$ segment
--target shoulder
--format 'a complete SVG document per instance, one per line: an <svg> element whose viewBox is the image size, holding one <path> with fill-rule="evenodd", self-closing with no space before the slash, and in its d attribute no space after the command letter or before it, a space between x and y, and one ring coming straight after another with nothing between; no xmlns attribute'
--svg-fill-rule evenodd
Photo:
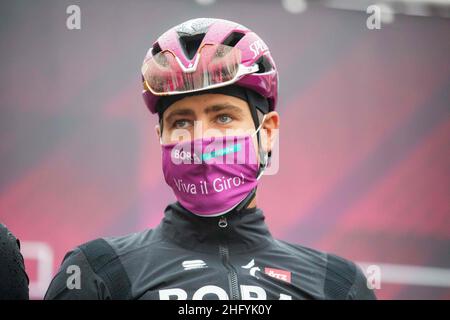
<svg viewBox="0 0 450 320"><path fill-rule="evenodd" d="M52 281L46 295L46 299L120 299L127 294L130 285L127 273L122 258L132 256L151 246L155 241L152 228L144 231L123 236L117 237L99 238L82 244L67 253L64 258L60 268L57 274ZM75 276L78 271L82 282L80 285L80 289L76 288L76 281Z"/></svg>
<svg viewBox="0 0 450 320"><path fill-rule="evenodd" d="M289 253L302 259L306 263L312 263L318 266L325 267L327 262L327 253L301 245L292 243L286 241L280 240L276 240L276 244L283 250Z"/></svg>
<svg viewBox="0 0 450 320"><path fill-rule="evenodd" d="M123 256L135 253L138 253L149 248L153 246L161 241L161 237L159 233L154 229L146 229L146 230L122 236L115 237L111 237L101 238L110 246L111 246L118 256ZM83 246L86 246L90 243L88 243Z"/></svg>
<svg viewBox="0 0 450 320"><path fill-rule="evenodd" d="M293 254L298 256L305 265L316 269L314 273L321 276L323 282L324 299L377 299L372 291L367 285L367 280L361 268L352 261L337 255L317 250L296 244L289 243L284 241L276 240L279 244L290 250Z"/></svg>
<svg viewBox="0 0 450 320"><path fill-rule="evenodd" d="M143 231L116 237L106 237L98 238L82 244L78 246L73 250L67 253L63 261L78 260L78 259L87 260L91 262L94 260L101 260L101 266L104 267L118 258L121 259L130 255L137 254L147 249L160 241L160 237L156 234L154 229L148 229Z"/></svg>
<svg viewBox="0 0 450 320"><path fill-rule="evenodd" d="M327 264L324 290L325 296L331 299L371 300L376 299L373 290L368 287L367 280L361 268L352 261L336 255L329 253L327 255Z"/></svg>
<svg viewBox="0 0 450 320"><path fill-rule="evenodd" d="M2 246L7 248L15 253L19 253L20 244L18 240L16 238L9 230L6 226L0 223L0 239ZM0 253L4 253L3 251Z"/></svg>
<svg viewBox="0 0 450 320"><path fill-rule="evenodd" d="M1 282L0 291L0 299L28 299L28 277L25 271L24 261L20 251L20 241L2 224L0 224L0 284Z"/></svg>

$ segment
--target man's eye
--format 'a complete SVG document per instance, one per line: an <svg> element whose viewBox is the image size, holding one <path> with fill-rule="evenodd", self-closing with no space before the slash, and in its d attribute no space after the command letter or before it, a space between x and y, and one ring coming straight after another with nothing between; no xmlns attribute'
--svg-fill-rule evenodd
<svg viewBox="0 0 450 320"><path fill-rule="evenodd" d="M233 120L232 117L231 117L227 115L221 115L217 117L217 121L221 124L227 124Z"/></svg>
<svg viewBox="0 0 450 320"><path fill-rule="evenodd" d="M184 129L189 127L190 123L190 121L185 119L179 119L181 120L176 120L173 125L174 128L179 129Z"/></svg>

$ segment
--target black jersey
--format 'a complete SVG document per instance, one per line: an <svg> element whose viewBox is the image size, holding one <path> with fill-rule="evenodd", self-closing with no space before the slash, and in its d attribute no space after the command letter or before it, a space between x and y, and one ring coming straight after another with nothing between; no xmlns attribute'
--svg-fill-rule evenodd
<svg viewBox="0 0 450 320"><path fill-rule="evenodd" d="M334 255L321 252L273 238L265 224L263 212L259 209L254 208L231 212L221 217L201 217L193 215L176 203L167 207L164 218L156 228L121 237L105 238L86 243L67 254L58 273L53 280L46 294L46 299L189 299L197 300L216 299L262 299L280 300L309 299L376 299L373 291L368 289L365 276L354 263ZM79 285L69 285L73 279L74 265L79 272Z"/></svg>
<svg viewBox="0 0 450 320"><path fill-rule="evenodd" d="M25 270L24 260L20 252L20 242L4 225L0 224L0 300L11 300L16 299L25 300L29 298L29 290L28 288L29 280Z"/></svg>

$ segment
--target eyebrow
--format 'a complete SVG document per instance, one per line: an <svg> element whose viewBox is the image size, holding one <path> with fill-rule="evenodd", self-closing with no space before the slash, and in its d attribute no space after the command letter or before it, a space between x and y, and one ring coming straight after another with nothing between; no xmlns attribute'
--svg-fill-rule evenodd
<svg viewBox="0 0 450 320"><path fill-rule="evenodd" d="M169 124L171 121L171 119L177 116L195 116L195 112L192 110L188 108L184 108L176 110L175 110L169 113L169 114L166 118L166 120Z"/></svg>
<svg viewBox="0 0 450 320"><path fill-rule="evenodd" d="M215 113L226 110L227 111L236 113L242 116L243 112L239 107L229 103L218 103L220 104L215 104L207 107L204 111L205 114L211 113ZM195 112L192 109L188 108L180 108L182 109L175 110L169 113L169 114L166 118L166 122L170 123L173 118L177 116L195 116Z"/></svg>
<svg viewBox="0 0 450 320"><path fill-rule="evenodd" d="M215 104L207 107L204 111L207 114L213 112L218 112L226 110L226 111L235 112L241 115L243 114L243 111L238 107L232 104L228 103L223 103L219 104Z"/></svg>

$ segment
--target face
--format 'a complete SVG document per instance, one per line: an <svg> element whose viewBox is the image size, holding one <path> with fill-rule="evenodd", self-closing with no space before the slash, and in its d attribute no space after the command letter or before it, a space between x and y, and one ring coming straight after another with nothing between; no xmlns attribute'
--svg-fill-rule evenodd
<svg viewBox="0 0 450 320"><path fill-rule="evenodd" d="M231 96L220 94L203 94L194 96L186 97L173 103L163 114L163 128L162 133L159 125L156 126L157 133L163 144L175 143L181 141L191 140L199 137L226 136L236 135L236 136L254 133L256 129L251 115L249 106L247 102L241 99ZM279 126L279 116L277 112L274 111L267 113L261 129L268 139L262 139L264 151L270 150L275 138L276 130ZM257 147L256 135L253 142Z"/></svg>

